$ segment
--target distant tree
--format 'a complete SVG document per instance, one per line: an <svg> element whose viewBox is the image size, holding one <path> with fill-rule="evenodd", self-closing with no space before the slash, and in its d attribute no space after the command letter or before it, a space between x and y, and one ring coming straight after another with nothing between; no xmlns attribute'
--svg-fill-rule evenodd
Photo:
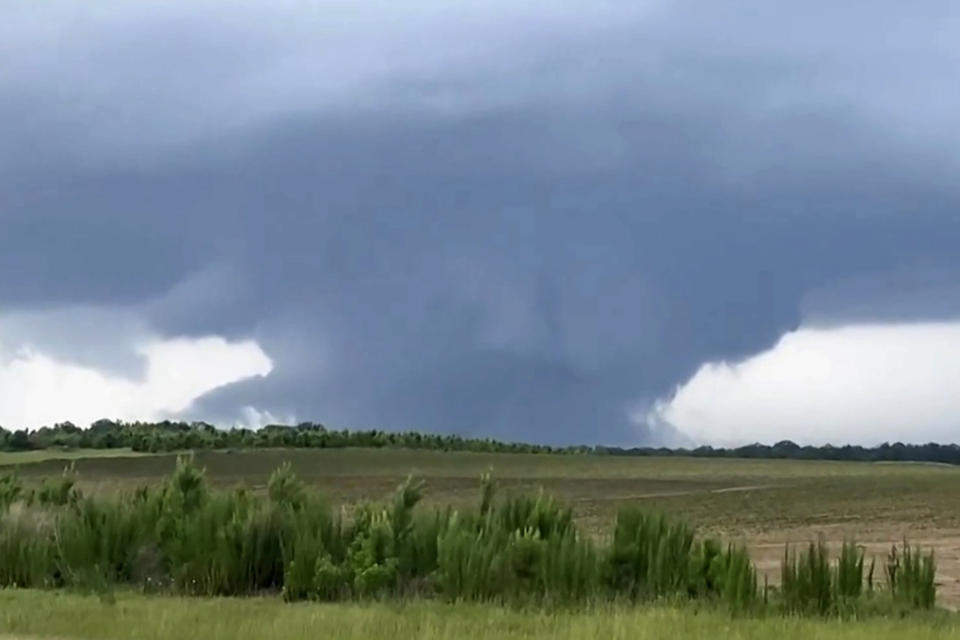
<svg viewBox="0 0 960 640"><path fill-rule="evenodd" d="M15 431L11 434L8 440L8 449L12 451L22 451L34 449L34 446L30 439L28 431L24 429Z"/></svg>

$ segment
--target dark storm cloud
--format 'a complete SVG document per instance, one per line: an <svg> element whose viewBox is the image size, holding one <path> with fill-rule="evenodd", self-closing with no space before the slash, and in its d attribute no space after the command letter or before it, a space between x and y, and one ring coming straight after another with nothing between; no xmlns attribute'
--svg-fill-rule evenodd
<svg viewBox="0 0 960 640"><path fill-rule="evenodd" d="M60 47L76 56L44 57L25 35L5 49L16 63L0 77L7 147L0 154L0 271L0 303L14 309L82 304L121 305L164 333L253 336L276 362L270 377L213 392L196 409L197 415L229 416L242 406L338 424L445 430L554 441L620 442L655 437L636 433L629 414L670 389L706 360L756 352L799 323L810 305L843 317L842 295L821 294L840 281L869 282L884 272L956 268L960 225L954 180L958 83L947 82L958 28L951 4L923 16L894 3L804 4L655 2L646 6L557 4L549 11L509 4L459 17L431 3L420 13L331 5L327 14L282 3L271 10L202 2L194 10L156 2L147 9L77 17L64 4L18 11L26 30L49 10ZM942 309L911 301L908 316L943 315Z"/></svg>

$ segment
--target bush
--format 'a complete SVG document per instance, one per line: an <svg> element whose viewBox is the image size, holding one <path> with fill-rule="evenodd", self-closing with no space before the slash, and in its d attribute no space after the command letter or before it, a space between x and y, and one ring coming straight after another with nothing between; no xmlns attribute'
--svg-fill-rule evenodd
<svg viewBox="0 0 960 640"><path fill-rule="evenodd" d="M23 486L15 472L3 474L0 478L0 514L4 514L9 510L10 506L20 498L23 493Z"/></svg>
<svg viewBox="0 0 960 640"><path fill-rule="evenodd" d="M688 572L695 554L693 529L682 523L672 523L660 514L653 514L634 508L625 508L618 513L615 525L613 542L609 563L609 584L615 591L624 593L635 599L647 599L687 593L692 578L701 585L710 584L710 580L698 580L701 576L690 576Z"/></svg>
<svg viewBox="0 0 960 640"><path fill-rule="evenodd" d="M834 609L836 602L835 584L832 578L828 552L825 542L821 539L816 543L811 543L805 551L800 553L792 553L789 548L785 550L781 573L781 592L784 606L789 612L826 614Z"/></svg>
<svg viewBox="0 0 960 640"><path fill-rule="evenodd" d="M36 495L37 502L41 505L48 506L61 506L72 503L76 503L80 497L80 493L76 486L76 475L73 463L63 470L63 474L57 479L45 479Z"/></svg>
<svg viewBox="0 0 960 640"><path fill-rule="evenodd" d="M896 602L909 608L928 609L934 607L936 596L935 576L936 566L933 551L924 554L904 541L900 548L893 546L888 557L886 568L888 586Z"/></svg>
<svg viewBox="0 0 960 640"><path fill-rule="evenodd" d="M295 509L301 508L305 500L304 487L297 477L289 462L285 462L272 473L268 482L268 494L271 502L280 506L286 506Z"/></svg>

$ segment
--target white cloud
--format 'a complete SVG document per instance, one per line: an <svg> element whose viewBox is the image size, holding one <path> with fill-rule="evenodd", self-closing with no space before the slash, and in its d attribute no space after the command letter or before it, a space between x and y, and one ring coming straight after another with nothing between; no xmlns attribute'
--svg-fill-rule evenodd
<svg viewBox="0 0 960 640"><path fill-rule="evenodd" d="M273 413L267 410L262 411L253 406L244 406L240 412L240 419L234 422L235 426L252 429L257 429L269 425L294 425L298 423L297 419L294 414L289 414L285 417L279 417Z"/></svg>
<svg viewBox="0 0 960 640"><path fill-rule="evenodd" d="M669 399L659 402L647 419L654 424L669 423L698 442L724 445L755 442L771 443L783 439L812 444L877 444L887 441L920 442L955 442L960 440L960 322L854 325L837 328L802 328L783 336L773 348L737 363L715 362L706 364Z"/></svg>
<svg viewBox="0 0 960 640"><path fill-rule="evenodd" d="M11 353L0 352L0 424L8 428L33 427L69 420L83 426L99 418L155 420L177 415L189 409L195 400L214 389L255 376L267 376L274 365L255 341L231 342L215 336L200 338L152 339L135 347L146 363L142 376L135 379L105 372L93 366L58 359L31 347L21 348Z"/></svg>

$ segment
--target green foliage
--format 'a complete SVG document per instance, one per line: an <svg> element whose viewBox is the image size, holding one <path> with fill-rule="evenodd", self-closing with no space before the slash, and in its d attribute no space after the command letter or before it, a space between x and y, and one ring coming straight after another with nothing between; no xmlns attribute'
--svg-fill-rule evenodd
<svg viewBox="0 0 960 640"><path fill-rule="evenodd" d="M16 473L7 473L0 476L0 514L6 513L12 504L18 500L23 493L23 486Z"/></svg>
<svg viewBox="0 0 960 640"><path fill-rule="evenodd" d="M492 478L492 472L487 472L482 474L480 479L481 489L480 516L485 516L491 509L495 495L496 486Z"/></svg>
<svg viewBox="0 0 960 640"><path fill-rule="evenodd" d="M317 599L325 601L336 601L344 598L349 594L347 586L350 581L350 574L345 566L335 564L329 555L322 554L316 559L313 578L313 594Z"/></svg>
<svg viewBox="0 0 960 640"><path fill-rule="evenodd" d="M285 569L283 583L283 598L288 601L294 601L306 599L312 596L314 592L314 578L318 560L324 553L322 541L312 530L298 530L289 548L285 547L284 562Z"/></svg>
<svg viewBox="0 0 960 640"><path fill-rule="evenodd" d="M574 605L618 600L693 599L715 602L733 611L759 610L768 604L767 589L758 588L757 574L745 549L696 535L691 526L633 507L620 510L609 543L601 548L577 530L571 509L544 494L496 496L489 474L482 476L480 502L474 509L420 508L424 485L409 477L383 503L362 505L349 518L332 512L327 503L305 489L288 464L272 473L265 498L242 489L210 490L204 471L182 456L166 484L108 496L82 496L75 488L73 470L40 488L35 501L27 499L14 475L0 479L0 499L5 500L0 520L0 586L63 587L92 591L109 600L116 585L194 595L226 596L274 592L289 601L419 597L437 597L452 601L492 601L520 605ZM885 565L888 587L882 594L873 588L873 564L866 573L864 551L851 542L844 545L834 564L822 540L800 553L785 552L778 604L784 611L800 614L845 614L880 596L904 609L930 609L935 603L934 558L905 544L893 550Z"/></svg>
<svg viewBox="0 0 960 640"><path fill-rule="evenodd" d="M781 571L781 594L785 610L796 613L828 614L836 605L836 592L829 560L828 550L824 541L820 539L817 543L811 543L805 551L795 554L788 547L785 551Z"/></svg>
<svg viewBox="0 0 960 640"><path fill-rule="evenodd" d="M691 558L696 556L693 530L683 523L671 523L662 515L648 513L635 508L625 508L618 513L615 525L613 543L610 558L610 584L616 590L627 594L634 598L655 598L686 593L690 583L688 570L691 565ZM699 586L710 584L709 580L695 580Z"/></svg>
<svg viewBox="0 0 960 640"><path fill-rule="evenodd" d="M390 432L378 430L335 430L316 423L305 422L294 426L271 425L255 430L242 428L218 429L204 422L189 423L166 421L154 423L116 421L103 419L95 422L87 429L81 429L69 422L61 423L31 431L19 430L11 433L0 428L0 449L10 451L57 448L68 449L82 448L105 449L130 448L137 451L154 453L206 449L258 448L262 447L329 448L358 447L373 448L396 447L450 451L580 454L590 452L592 448L583 446L560 448L534 444L502 442L496 440L416 432Z"/></svg>
<svg viewBox="0 0 960 640"><path fill-rule="evenodd" d="M883 596L882 602L895 605L902 610L933 608L935 601L935 565L933 553L923 554L905 542L901 548L893 547L886 562L887 589L884 595L876 590L874 581L875 563L873 559L866 570L864 549L851 540L844 543L835 562L831 563L826 545L822 539L800 553L785 552L782 569L781 604L787 612L819 615L856 613L867 602L876 602L876 598Z"/></svg>
<svg viewBox="0 0 960 640"><path fill-rule="evenodd" d="M544 495L542 489L536 497L525 495L511 496L504 500L495 511L496 515L497 525L504 530L512 532L523 531L530 529L536 532L540 538L547 539L556 535L562 535L572 528L573 516L572 510L560 504L554 499Z"/></svg>
<svg viewBox="0 0 960 640"><path fill-rule="evenodd" d="M7 513L0 523L0 586L34 588L56 586L56 576L53 570L54 537L53 529L46 517L32 510L21 509L14 513Z"/></svg>
<svg viewBox="0 0 960 640"><path fill-rule="evenodd" d="M56 572L65 585L83 588L99 588L108 583L139 583L147 587L152 580L161 581L162 572L151 565L148 549L157 515L149 512L151 506L141 502L130 504L86 498L77 503L74 508L57 513L56 543L55 552Z"/></svg>
<svg viewBox="0 0 960 640"><path fill-rule="evenodd" d="M179 456L173 473L169 481L166 496L169 501L167 506L171 511L181 514L189 514L197 510L205 504L208 494L204 470L197 467L193 462L192 456Z"/></svg>
<svg viewBox="0 0 960 640"><path fill-rule="evenodd" d="M536 610L418 600L398 606L394 603L341 603L330 606L287 606L278 598L238 598L192 599L155 597L117 591L117 606L107 608L91 598L69 593L5 589L0 594L0 627L9 638L139 638L157 640L201 639L206 640L441 640L689 640L956 640L960 635L960 618L943 612L883 616L846 623L816 618L781 619L775 616L732 616L717 607L689 606L667 604L641 607L612 604L574 609Z"/></svg>
<svg viewBox="0 0 960 640"><path fill-rule="evenodd" d="M396 536L390 511L367 507L358 521L352 542L348 550L347 561L352 571L354 592L361 597L379 595L395 587L399 562L395 552L395 544Z"/></svg>
<svg viewBox="0 0 960 640"><path fill-rule="evenodd" d="M488 600L506 592L509 587L503 549L505 545L504 535L501 531L477 530L467 521L462 520L458 513L453 512L438 540L438 569L435 582L440 593L452 599L475 600Z"/></svg>
<svg viewBox="0 0 960 640"><path fill-rule="evenodd" d="M306 422L295 425L269 425L256 430L242 428L220 429L203 422L128 422L100 419L84 430L69 422L60 423L30 431L22 429L11 432L0 428L0 449L7 451L90 448L97 449L131 448L136 451L156 453L204 449L226 449L271 447L324 448L360 447L373 448L395 447L449 451L616 455L621 456L685 456L719 458L879 461L915 461L960 464L960 448L953 445L888 443L870 448L859 446L800 446L787 440L770 445L754 444L729 449L704 446L693 449L677 448L582 446L561 447L419 432L392 432L373 429L367 430L329 429L322 424Z"/></svg>
<svg viewBox="0 0 960 640"><path fill-rule="evenodd" d="M40 505L49 506L61 506L76 503L80 497L80 493L76 486L76 475L73 462L65 468L61 476L54 479L45 479L36 495L36 500Z"/></svg>
<svg viewBox="0 0 960 640"><path fill-rule="evenodd" d="M555 535L540 543L542 548L537 578L539 595L548 602L575 603L597 598L602 595L601 571L600 558L593 544L589 539L583 538L570 528L561 534Z"/></svg>
<svg viewBox="0 0 960 640"><path fill-rule="evenodd" d="M745 610L755 608L759 602L757 575L746 548L729 545L725 551L714 556L710 564L706 577L712 592L717 594L721 598L734 610ZM692 577L695 582L700 582L700 576L695 574Z"/></svg>
<svg viewBox="0 0 960 640"><path fill-rule="evenodd" d="M272 473L268 482L268 494L271 502L281 506L288 506L296 510L303 506L305 499L304 487L297 477L290 463L286 461Z"/></svg>
<svg viewBox="0 0 960 640"><path fill-rule="evenodd" d="M834 579L837 598L842 601L855 600L860 597L864 589L864 550L851 541L843 543L837 562Z"/></svg>
<svg viewBox="0 0 960 640"><path fill-rule="evenodd" d="M910 546L905 540L901 547L892 547L886 563L887 584L897 603L908 608L930 609L934 606L936 597L935 575L936 565L933 551L923 554L920 549Z"/></svg>

